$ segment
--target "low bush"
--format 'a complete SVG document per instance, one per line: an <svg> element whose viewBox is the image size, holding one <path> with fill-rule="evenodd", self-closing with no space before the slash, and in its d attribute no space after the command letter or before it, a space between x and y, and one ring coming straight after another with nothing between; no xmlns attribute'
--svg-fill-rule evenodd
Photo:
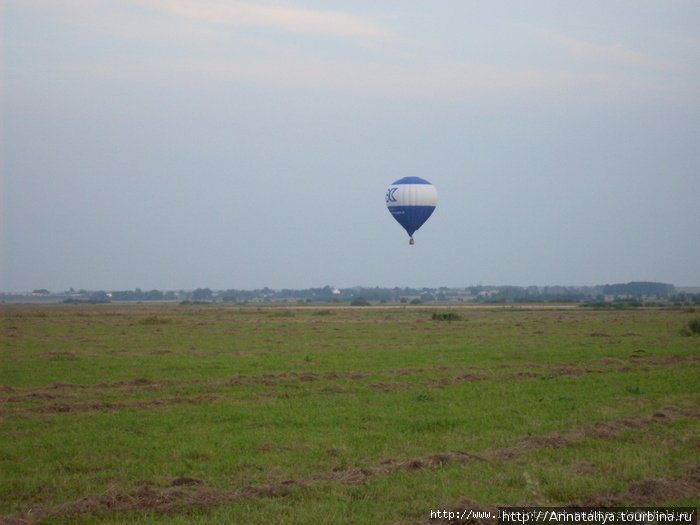
<svg viewBox="0 0 700 525"><path fill-rule="evenodd" d="M454 312L434 312L432 315L432 320L441 321L451 321L460 320L461 316Z"/></svg>
<svg viewBox="0 0 700 525"><path fill-rule="evenodd" d="M687 322L686 326L681 330L682 335L689 336L696 335L700 334L700 318L695 318Z"/></svg>

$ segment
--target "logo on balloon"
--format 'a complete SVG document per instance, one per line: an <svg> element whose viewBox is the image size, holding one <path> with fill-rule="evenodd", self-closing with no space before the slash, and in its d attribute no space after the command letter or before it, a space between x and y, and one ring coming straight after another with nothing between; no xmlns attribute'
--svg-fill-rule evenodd
<svg viewBox="0 0 700 525"><path fill-rule="evenodd" d="M398 189L399 188L389 188L387 191L385 199L387 203L390 202L397 202L397 200L395 196L395 194Z"/></svg>

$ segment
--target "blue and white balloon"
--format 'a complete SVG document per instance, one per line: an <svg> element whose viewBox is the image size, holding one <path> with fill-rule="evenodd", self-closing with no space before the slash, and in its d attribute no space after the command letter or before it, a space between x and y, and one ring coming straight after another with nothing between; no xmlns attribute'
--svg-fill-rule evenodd
<svg viewBox="0 0 700 525"><path fill-rule="evenodd" d="M385 198L388 209L392 215L406 231L410 238L409 244L414 244L413 234L424 224L434 211L437 204L437 189L428 181L418 177L405 177L394 182L387 190Z"/></svg>

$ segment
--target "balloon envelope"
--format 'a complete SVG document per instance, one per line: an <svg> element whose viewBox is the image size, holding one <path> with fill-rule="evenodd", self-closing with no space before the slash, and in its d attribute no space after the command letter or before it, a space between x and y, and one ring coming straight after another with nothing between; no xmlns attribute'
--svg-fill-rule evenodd
<svg viewBox="0 0 700 525"><path fill-rule="evenodd" d="M406 231L411 238L414 232L420 228L432 214L437 204L437 192L434 186L427 180L417 177L405 177L394 182L387 190L385 198L388 209L392 215Z"/></svg>

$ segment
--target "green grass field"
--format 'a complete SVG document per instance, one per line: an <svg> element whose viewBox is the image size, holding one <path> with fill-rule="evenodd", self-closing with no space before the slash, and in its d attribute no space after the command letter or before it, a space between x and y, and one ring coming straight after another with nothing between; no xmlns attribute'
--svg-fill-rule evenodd
<svg viewBox="0 0 700 525"><path fill-rule="evenodd" d="M431 509L491 509L499 505L697 505L700 501L700 336L682 335L683 327L699 314L672 309L598 310L566 308L311 307L307 308L156 305L4 306L1 338L0 523L431 523ZM457 313L458 319L432 318L435 311Z"/></svg>

